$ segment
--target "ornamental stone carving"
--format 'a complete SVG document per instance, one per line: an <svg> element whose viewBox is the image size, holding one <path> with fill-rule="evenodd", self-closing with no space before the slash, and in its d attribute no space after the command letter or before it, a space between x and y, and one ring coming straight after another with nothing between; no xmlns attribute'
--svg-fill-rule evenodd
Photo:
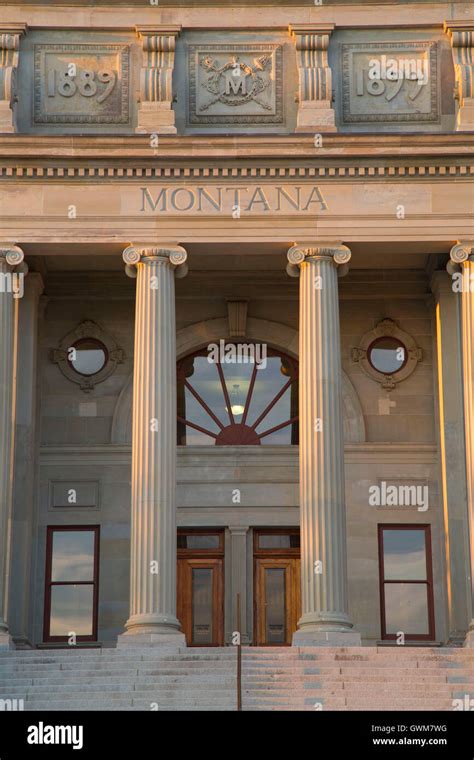
<svg viewBox="0 0 474 760"><path fill-rule="evenodd" d="M315 246L302 244L296 245L289 249L287 256L288 260L287 273L293 277L299 277L299 268L306 259L330 259L338 269L338 276L341 277L347 274L351 257L351 251L347 246L337 243L335 244L320 246Z"/></svg>
<svg viewBox="0 0 474 760"><path fill-rule="evenodd" d="M401 329L393 319L382 319L373 330L369 331L362 336L359 346L352 349L351 355L353 363L358 363L363 372L369 377L379 383L383 389L390 391L396 388L397 383L404 381L412 374L423 357L422 349L418 347L413 337ZM404 357L404 364L400 370L393 374L381 372L376 369L371 362L369 354L371 345L378 339L387 336L400 340L400 347L406 355Z"/></svg>
<svg viewBox="0 0 474 760"><path fill-rule="evenodd" d="M27 33L27 24L5 24L0 26L0 133L10 133L16 131L15 106L18 96L16 84L16 78L19 59L20 38Z"/></svg>
<svg viewBox="0 0 474 760"><path fill-rule="evenodd" d="M457 130L464 131L474 131L474 20L469 21L451 21L445 23L445 29L451 41L456 81L455 97L458 102L456 125Z"/></svg>
<svg viewBox="0 0 474 760"><path fill-rule="evenodd" d="M181 31L181 26L137 26L136 31L142 41L142 65L140 77L140 100L138 114L138 124L136 131L140 133L176 134L175 119L173 108L173 77L176 41Z"/></svg>
<svg viewBox="0 0 474 760"><path fill-rule="evenodd" d="M429 123L438 122L440 117L438 70L438 47L435 41L401 42L380 42L354 43L342 45L342 123L347 124L361 124L386 123L401 124L413 122Z"/></svg>
<svg viewBox="0 0 474 760"><path fill-rule="evenodd" d="M127 275L132 278L136 278L137 274L136 267L141 263L145 263L148 261L154 261L161 260L168 263L175 271L175 277L179 279L185 277L188 271L188 267L186 263L187 257L187 253L185 249L177 245L172 245L158 246L151 244L138 244L136 245L131 245L125 249L122 255L125 265L125 270Z"/></svg>
<svg viewBox="0 0 474 760"><path fill-rule="evenodd" d="M69 380L79 385L85 393L92 391L95 386L110 377L116 369L117 365L124 362L124 351L119 347L114 338L93 321L87 320L81 323L72 331L67 334L61 341L57 349L52 349L51 356L52 362L57 364L63 375ZM69 359L71 349L76 342L85 338L97 339L106 348L107 356L104 365L99 372L88 376L80 374L75 370Z"/></svg>
<svg viewBox="0 0 474 760"><path fill-rule="evenodd" d="M193 125L246 124L283 124L283 114L282 51L280 44L213 44L211 45L192 45L188 47L189 95L188 124Z"/></svg>
<svg viewBox="0 0 474 760"><path fill-rule="evenodd" d="M0 243L0 258L4 259L11 269L20 272L24 273L28 271L27 265L24 262L24 253L21 248L15 245L10 245L6 243Z"/></svg>
<svg viewBox="0 0 474 760"><path fill-rule="evenodd" d="M34 46L34 123L41 124L128 124L130 119L129 46L121 44L82 44L39 44Z"/></svg>
<svg viewBox="0 0 474 760"><path fill-rule="evenodd" d="M333 107L332 73L328 63L328 50L330 37L334 29L334 24L297 24L290 26L290 31L295 38L299 79L298 112L296 132L306 132L317 131L332 132L336 131L335 120L335 113Z"/></svg>

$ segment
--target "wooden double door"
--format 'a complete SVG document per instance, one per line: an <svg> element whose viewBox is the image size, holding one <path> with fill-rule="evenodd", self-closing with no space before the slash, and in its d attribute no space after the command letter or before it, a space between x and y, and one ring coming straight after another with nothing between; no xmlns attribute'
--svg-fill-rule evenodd
<svg viewBox="0 0 474 760"><path fill-rule="evenodd" d="M254 638L256 646L282 646L291 644L293 634L297 627L297 622L301 614L299 530L264 530L254 531Z"/></svg>
<svg viewBox="0 0 474 760"><path fill-rule="evenodd" d="M200 530L189 531L179 530L178 535L177 597L177 612L188 646L224 646L224 531ZM298 529L260 529L254 531L254 643L258 646L278 646L289 645L301 614L300 591L300 553Z"/></svg>

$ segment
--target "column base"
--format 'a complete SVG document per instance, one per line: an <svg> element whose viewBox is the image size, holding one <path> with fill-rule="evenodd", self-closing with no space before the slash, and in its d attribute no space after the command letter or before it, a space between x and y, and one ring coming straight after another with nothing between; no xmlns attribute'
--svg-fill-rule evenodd
<svg viewBox="0 0 474 760"><path fill-rule="evenodd" d="M344 647L349 646L361 647L361 637L359 632L354 629L352 621L346 613L325 612L311 612L303 615L298 622L298 630L293 634L292 645L301 647L312 646Z"/></svg>
<svg viewBox="0 0 474 760"><path fill-rule="evenodd" d="M464 647L469 648L474 648L474 626L472 623L469 629L466 634L463 644Z"/></svg>
<svg viewBox="0 0 474 760"><path fill-rule="evenodd" d="M11 636L8 632L4 631L0 631L0 651L11 650L15 650L16 648L13 640Z"/></svg>
<svg viewBox="0 0 474 760"><path fill-rule="evenodd" d="M117 648L133 646L163 646L175 650L186 646L186 639L184 634L180 630L180 624L177 618L165 615L137 615L130 618L126 624L126 631L117 638Z"/></svg>

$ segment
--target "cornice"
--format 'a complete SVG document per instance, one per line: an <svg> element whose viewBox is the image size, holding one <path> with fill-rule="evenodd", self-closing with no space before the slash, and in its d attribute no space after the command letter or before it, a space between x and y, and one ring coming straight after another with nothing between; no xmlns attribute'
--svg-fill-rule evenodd
<svg viewBox="0 0 474 760"><path fill-rule="evenodd" d="M313 136L227 137L209 136L161 137L159 148L151 149L148 140L142 137L66 137L10 135L0 137L0 177L4 180L98 181L139 182L156 179L161 182L186 181L241 180L288 181L341 180L430 179L471 179L474 175L474 133L458 133L446 135L333 135L324 137L324 148L315 148Z"/></svg>

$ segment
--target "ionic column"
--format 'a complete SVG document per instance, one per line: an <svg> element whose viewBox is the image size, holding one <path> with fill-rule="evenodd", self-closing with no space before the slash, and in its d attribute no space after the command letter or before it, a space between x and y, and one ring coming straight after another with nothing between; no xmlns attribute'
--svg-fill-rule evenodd
<svg viewBox="0 0 474 760"><path fill-rule="evenodd" d="M288 251L288 274L300 276L299 367L300 440L299 445L300 475L301 563L302 615L292 641L295 646L322 645L360 645L360 635L354 631L348 612L346 531L344 476L344 449L342 403L342 370L341 366L337 270L340 265L345 273L351 256L350 249L341 245L322 246L296 245Z"/></svg>
<svg viewBox="0 0 474 760"><path fill-rule="evenodd" d="M474 498L474 242L457 243L451 250L449 262L447 268L453 279L453 290L461 295L462 349L463 399L464 407L464 425L466 460L467 503L468 509L471 574L471 596L470 623L464 645L474 648Z"/></svg>
<svg viewBox="0 0 474 760"><path fill-rule="evenodd" d="M0 648L13 648L7 622L8 614L8 598L11 534L13 479L13 460L15 423L17 334L16 327L17 313L16 300L23 295L23 277L27 268L23 262L24 256L23 251L16 246L0 243L0 606Z"/></svg>
<svg viewBox="0 0 474 760"><path fill-rule="evenodd" d="M136 300L133 404L132 469L130 616L126 624L127 632L120 639L120 645L136 640L185 646L185 636L179 632L180 624L176 616L176 503L176 339L175 316L175 273L182 277L186 272L186 251L178 246L158 245L131 245L123 253L127 274L137 277Z"/></svg>

